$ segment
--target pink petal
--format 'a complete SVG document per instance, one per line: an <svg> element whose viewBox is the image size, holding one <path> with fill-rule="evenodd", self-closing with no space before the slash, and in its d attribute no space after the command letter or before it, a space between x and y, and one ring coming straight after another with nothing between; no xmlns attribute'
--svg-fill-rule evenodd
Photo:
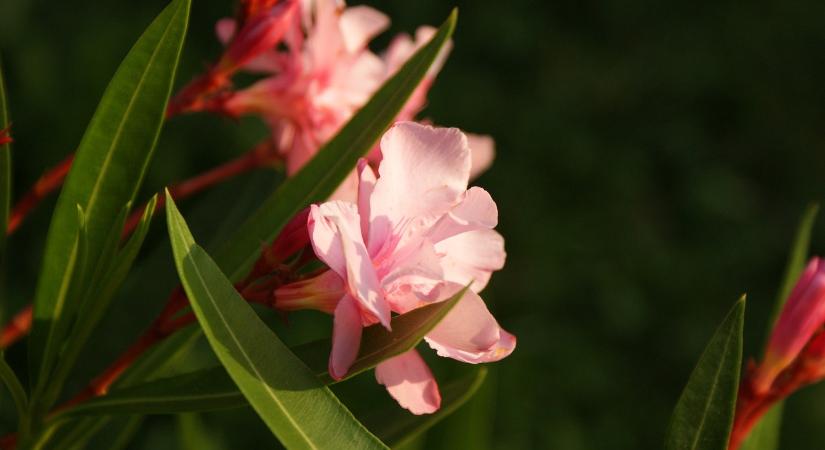
<svg viewBox="0 0 825 450"><path fill-rule="evenodd" d="M441 401L440 393L436 382L431 371L417 351L414 349L380 363L376 368L375 372L377 381L386 387L391 396L403 407L414 414L431 414L439 409Z"/></svg>
<svg viewBox="0 0 825 450"><path fill-rule="evenodd" d="M345 9L340 17L339 25L345 46L348 52L353 53L365 48L370 40L389 26L390 21L388 17L379 11L366 6L353 6Z"/></svg>
<svg viewBox="0 0 825 450"><path fill-rule="evenodd" d="M515 348L516 338L501 328L489 311L481 298L473 292L468 290L460 301L450 312L425 338L429 345L437 352L439 356L452 358L467 363L477 363L497 361L509 355Z"/></svg>
<svg viewBox="0 0 825 450"><path fill-rule="evenodd" d="M440 218L426 236L436 243L455 235L469 231L494 228L498 222L498 213L497 206L487 191L479 187L471 187L463 196L461 202Z"/></svg>
<svg viewBox="0 0 825 450"><path fill-rule="evenodd" d="M476 292L480 292L487 284L493 272L501 269L504 265L506 257L503 238L500 234L493 230L482 229L461 233L435 244L436 251L442 255L441 264L444 275L444 280L463 285L473 281L471 289Z"/></svg>
<svg viewBox="0 0 825 450"><path fill-rule="evenodd" d="M356 207L352 202L332 201L319 205L312 205L308 225L311 239L316 255L341 277L346 280L349 292L365 310L375 316L385 327L389 328L390 310L383 295L383 291L362 238L360 228L360 220Z"/></svg>
<svg viewBox="0 0 825 450"><path fill-rule="evenodd" d="M358 355L362 331L362 322L359 308L355 301L346 294L339 302L334 313L334 320L331 351L328 370L332 378L339 380L345 376Z"/></svg>
<svg viewBox="0 0 825 450"><path fill-rule="evenodd" d="M362 236L368 247L368 236L370 212L370 201L377 179L372 169L368 164L367 159L361 158L358 163L357 168L359 180L358 187L358 209L361 221L361 226Z"/></svg>
<svg viewBox="0 0 825 450"><path fill-rule="evenodd" d="M373 236L386 238L395 226L399 226L406 219L434 218L446 212L456 204L467 187L471 162L469 149L465 135L455 128L435 128L410 122L399 122L383 135L381 146L383 158L379 167L379 177L371 200L371 212L370 249L374 248Z"/></svg>
<svg viewBox="0 0 825 450"><path fill-rule="evenodd" d="M468 142L471 149L472 161L470 179L475 179L488 169L492 164L495 157L495 144L493 138L487 135L480 135L471 133L467 133Z"/></svg>

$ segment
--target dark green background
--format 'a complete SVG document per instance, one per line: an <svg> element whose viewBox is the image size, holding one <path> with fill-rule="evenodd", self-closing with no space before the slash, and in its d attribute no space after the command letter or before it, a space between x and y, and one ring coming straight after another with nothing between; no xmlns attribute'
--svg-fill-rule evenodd
<svg viewBox="0 0 825 450"><path fill-rule="evenodd" d="M503 326L518 335L519 346L510 358L494 366L493 382L473 406L429 436L428 446L479 448L488 436L490 448L617 449L660 448L669 413L700 351L727 310L743 291L749 294L746 354L757 354L796 222L806 203L825 199L825 5L817 1L691 2L633 0L590 2L564 0L550 1L463 1L453 54L438 79L424 115L441 124L494 135L499 153L493 169L477 181L497 199L508 252L508 266L495 276L485 295ZM22 194L43 170L73 150L107 82L125 52L165 2L96 0L0 0L0 36L14 124L15 191ZM147 192L242 153L266 133L260 123L197 116L174 119L166 127L147 181ZM11 305L22 305L32 289L52 202L47 202L11 241ZM177 85L188 80L219 53L212 29L215 19L232 13L232 1L196 0ZM825 389L808 389L788 404L782 448L821 448L825 443ZM431 0L377 4L393 18L393 31L413 31L418 24L438 24L449 12L449 2ZM140 448L168 446L175 422L153 418L140 433ZM90 372L125 344L103 332L90 351ZM144 313L120 313L128 334L140 332L162 300L147 298ZM203 224L220 221L225 211L194 200L183 207L202 210ZM825 246L825 224L815 227L814 252ZM241 420L223 435L245 434ZM9 357L22 361L24 351L16 347ZM155 244L160 245L163 229L155 224Z"/></svg>

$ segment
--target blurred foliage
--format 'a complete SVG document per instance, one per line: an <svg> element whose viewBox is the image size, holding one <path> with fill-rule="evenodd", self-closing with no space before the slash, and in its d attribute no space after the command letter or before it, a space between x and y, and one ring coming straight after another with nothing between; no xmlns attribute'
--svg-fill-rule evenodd
<svg viewBox="0 0 825 450"><path fill-rule="evenodd" d="M660 448L669 414L701 350L726 312L743 291L748 293L745 355L757 354L797 219L808 202L825 200L825 63L818 53L825 45L824 4L817 2L659 2L640 0L589 2L562 0L551 2L478 0L461 2L454 52L433 88L425 115L438 123L494 135L499 150L495 168L478 180L498 202L510 260L484 293L501 323L520 338L513 356L494 367L495 384L456 416L427 435L423 447L457 448L457 433L488 433L492 448L634 449ZM3 52L15 138L15 192L20 196L46 168L74 149L109 78L135 38L166 2L159 0L128 2L109 0L0 0L0 48ZM241 153L267 133L257 120L232 121L203 115L177 118L165 127L148 177L146 193ZM146 325L163 300L148 294L167 291L175 276L160 226L153 226L160 281L149 287L133 283L114 307L110 329L128 330L115 340L104 332L90 345L100 367ZM11 303L21 306L31 295L53 200L42 206L10 241ZM193 4L191 24L177 83L182 85L218 53L213 22L233 11L231 0L199 0ZM825 385L807 389L787 403L782 448L809 448L825 442ZM436 24L448 14L452 2L424 0L415 2L372 2L393 18L393 31L413 31L418 24ZM252 444L267 433L254 414L242 411L203 416L203 423L224 442ZM131 448L179 448L178 419L157 417L146 420ZM203 229L218 228L240 187L226 186L212 195L214 203L190 201L181 207L200 211ZM825 220L814 228L813 252L825 250ZM26 350L16 346L7 357L21 363ZM392 35L388 32L376 43L379 49Z"/></svg>

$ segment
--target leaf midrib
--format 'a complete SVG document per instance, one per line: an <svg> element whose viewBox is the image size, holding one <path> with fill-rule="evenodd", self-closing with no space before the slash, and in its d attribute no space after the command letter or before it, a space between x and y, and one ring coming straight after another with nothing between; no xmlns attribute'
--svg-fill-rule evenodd
<svg viewBox="0 0 825 450"><path fill-rule="evenodd" d="M729 333L725 341L723 357L723 361L718 364L714 376L712 385L711 385L709 394L706 398L705 406L704 406L694 439L691 445L691 450L696 450L705 425L706 419L719 382L719 376L722 371L724 364L728 357L730 342L733 336L733 333Z"/></svg>

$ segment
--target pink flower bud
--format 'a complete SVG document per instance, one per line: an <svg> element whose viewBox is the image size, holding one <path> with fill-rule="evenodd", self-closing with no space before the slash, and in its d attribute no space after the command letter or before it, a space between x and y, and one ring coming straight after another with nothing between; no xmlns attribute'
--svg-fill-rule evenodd
<svg viewBox="0 0 825 450"><path fill-rule="evenodd" d="M799 355L825 321L825 265L820 257L813 257L809 263L790 295L775 326L769 342L764 360L757 370L754 379L754 387L757 392L767 392L779 373L788 367Z"/></svg>
<svg viewBox="0 0 825 450"><path fill-rule="evenodd" d="M230 74L262 53L273 48L283 37L292 23L297 7L297 2L293 0L288 0L262 11L256 10L257 14L248 18L232 40L216 68L219 73Z"/></svg>
<svg viewBox="0 0 825 450"><path fill-rule="evenodd" d="M274 307L281 311L292 311L309 309L321 311L330 314L334 312L339 301L345 293L345 284L334 272L326 271L313 278L296 282L277 288L274 293Z"/></svg>

